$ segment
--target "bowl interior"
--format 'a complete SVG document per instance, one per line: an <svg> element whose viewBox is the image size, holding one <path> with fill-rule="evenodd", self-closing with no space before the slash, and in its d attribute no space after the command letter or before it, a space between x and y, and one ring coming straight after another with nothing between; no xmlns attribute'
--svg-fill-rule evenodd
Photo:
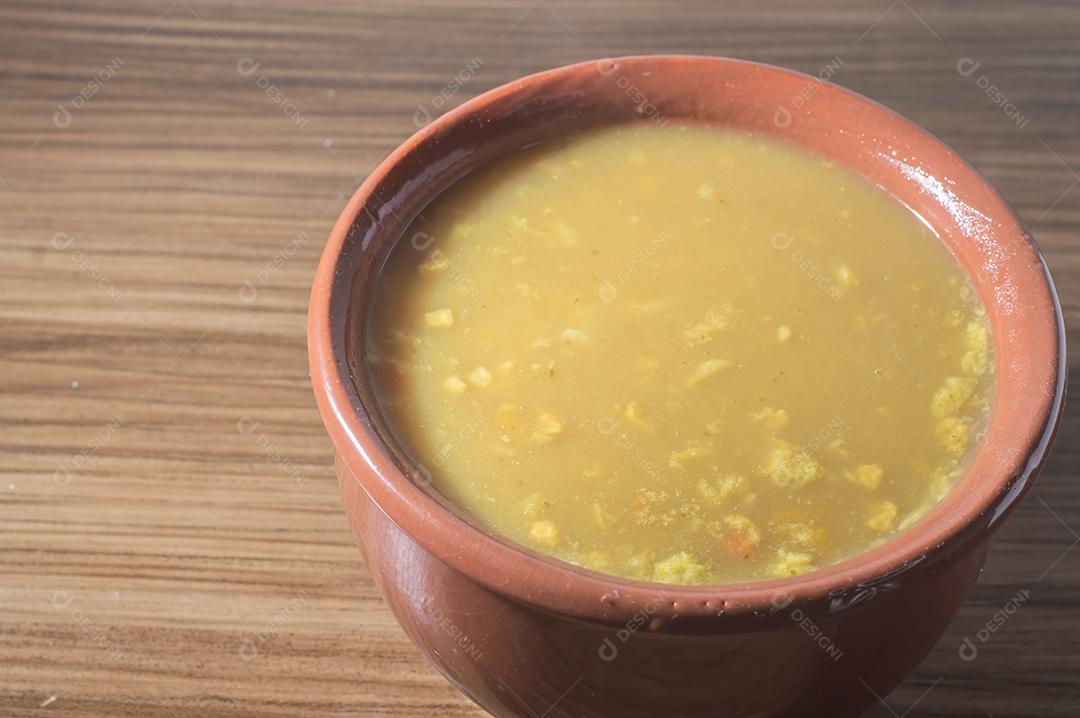
<svg viewBox="0 0 1080 718"><path fill-rule="evenodd" d="M1063 394L1063 338L1060 311L1044 263L1017 217L991 186L954 152L905 119L867 99L815 78L759 64L713 58L667 56L625 58L586 63L524 78L466 103L414 135L375 170L346 208L331 235L313 292L310 338L316 393L338 452L372 498L413 538L493 589L560 610L610 618L655 602L680 613L759 613L777 600L825 601L831 592L865 590L914 565L946 556L948 551L992 528L1021 495L1049 446ZM995 401L983 442L968 471L944 501L913 527L881 547L847 561L795 578L736 585L684 587L635 582L597 574L535 553L478 528L428 486L426 472L402 452L378 411L365 358L365 328L374 282L391 248L425 204L473 169L505 153L566 134L614 122L698 122L755 132L788 141L838 162L889 192L932 228L964 267L986 308L994 340L996 367Z"/></svg>

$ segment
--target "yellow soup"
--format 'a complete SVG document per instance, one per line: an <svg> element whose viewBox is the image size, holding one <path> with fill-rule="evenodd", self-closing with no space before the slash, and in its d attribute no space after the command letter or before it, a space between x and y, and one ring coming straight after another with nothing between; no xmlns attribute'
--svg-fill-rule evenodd
<svg viewBox="0 0 1080 718"><path fill-rule="evenodd" d="M474 173L430 204L392 253L377 290L367 343L380 404L400 442L443 494L491 530L537 550L595 570L637 579L688 584L733 582L802 574L866 551L914 523L943 498L964 468L989 414L993 365L986 318L962 271L942 243L902 205L861 178L812 154L763 137L701 126L634 124L596 130L507 156Z"/></svg>

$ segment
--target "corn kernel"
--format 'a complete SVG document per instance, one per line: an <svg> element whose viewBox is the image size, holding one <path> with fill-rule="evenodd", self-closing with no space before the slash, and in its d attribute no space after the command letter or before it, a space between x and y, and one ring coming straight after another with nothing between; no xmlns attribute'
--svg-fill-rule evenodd
<svg viewBox="0 0 1080 718"><path fill-rule="evenodd" d="M852 477L857 484L868 490L872 491L876 490L879 486L883 476L883 468L877 464L864 464L856 467Z"/></svg>
<svg viewBox="0 0 1080 718"><path fill-rule="evenodd" d="M450 266L450 262L443 252L436 250L429 257L426 261L419 265L419 271L424 274L437 274L445 272Z"/></svg>
<svg viewBox="0 0 1080 718"><path fill-rule="evenodd" d="M706 575L706 569L690 554L684 551L675 554L666 559L656 563L653 570L653 580L665 583L697 583L702 581Z"/></svg>
<svg viewBox="0 0 1080 718"><path fill-rule="evenodd" d="M440 309L425 313L425 321L428 326L436 328L444 328L452 326L454 322L454 318L452 309Z"/></svg>
<svg viewBox="0 0 1080 718"><path fill-rule="evenodd" d="M711 341L715 335L729 326L729 318L726 311L721 313L711 311L702 322L689 325L683 330L683 335L690 347L697 346Z"/></svg>
<svg viewBox="0 0 1080 718"><path fill-rule="evenodd" d="M817 567L813 563L813 558L809 553L791 551L782 549L777 552L777 560L766 568L768 575L775 577L797 576L813 570Z"/></svg>
<svg viewBox="0 0 1080 718"><path fill-rule="evenodd" d="M776 432L786 427L789 422L789 414L784 410L765 407L759 411L751 413L750 417L753 422L761 426L766 430L770 432Z"/></svg>
<svg viewBox="0 0 1080 718"><path fill-rule="evenodd" d="M632 401L627 403L624 411L624 415L628 421L638 427L647 431L651 431L655 429L654 424L645 418L638 401Z"/></svg>
<svg viewBox="0 0 1080 718"><path fill-rule="evenodd" d="M935 434L942 446L951 453L958 456L966 450L970 440L972 427L970 421L954 416L950 416L939 420L935 428Z"/></svg>
<svg viewBox="0 0 1080 718"><path fill-rule="evenodd" d="M687 383L687 387L693 387L705 379L732 366L732 362L721 359L708 360L699 365L689 377Z"/></svg>
<svg viewBox="0 0 1080 718"><path fill-rule="evenodd" d="M565 328L560 334L560 338L567 343L574 343L581 344L588 343L590 339L588 334L581 330L573 328Z"/></svg>
<svg viewBox="0 0 1080 718"><path fill-rule="evenodd" d="M989 348L988 330L984 322L969 322L964 334L964 345L967 350L961 359L961 368L965 373L977 375L984 374L988 368Z"/></svg>
<svg viewBox="0 0 1080 718"><path fill-rule="evenodd" d="M733 494L744 491L747 483L745 477L738 475L725 475L712 482L704 478L700 479L697 486L699 493L709 502L720 505L726 503Z"/></svg>
<svg viewBox="0 0 1080 718"><path fill-rule="evenodd" d="M579 558L582 565L590 569L598 571L605 571L610 565L610 558L606 552L596 550L585 553Z"/></svg>
<svg viewBox="0 0 1080 718"><path fill-rule="evenodd" d="M842 264L837 267L836 272L836 278L839 285L845 289L851 289L857 287L861 282L860 280L848 266Z"/></svg>
<svg viewBox="0 0 1080 718"><path fill-rule="evenodd" d="M615 517L599 503L592 503L592 512L595 522L603 529L608 529L615 523Z"/></svg>
<svg viewBox="0 0 1080 718"><path fill-rule="evenodd" d="M719 530L721 541L734 555L740 558L747 558L760 546L762 537L760 531L753 521L743 515L733 514L725 517L721 520Z"/></svg>
<svg viewBox="0 0 1080 718"><path fill-rule="evenodd" d="M539 514L547 505L541 492L535 492L520 501L520 512L523 516L531 518Z"/></svg>
<svg viewBox="0 0 1080 718"><path fill-rule="evenodd" d="M889 531L894 527L898 513L898 508L896 504L888 500L872 503L868 509L866 525L873 530L882 533Z"/></svg>
<svg viewBox="0 0 1080 718"><path fill-rule="evenodd" d="M550 413L542 413L537 420L537 427L532 436L533 440L538 443L545 444L550 442L564 431L564 423Z"/></svg>
<svg viewBox="0 0 1080 718"><path fill-rule="evenodd" d="M674 452L670 454L668 463L670 467L680 469L685 469L686 464L711 456L713 453L712 447L705 445L695 446L679 451Z"/></svg>
<svg viewBox="0 0 1080 718"><path fill-rule="evenodd" d="M936 391L931 400L931 414L938 419L958 412L972 396L976 382L975 378L950 376L946 378L944 384Z"/></svg>
<svg viewBox="0 0 1080 718"><path fill-rule="evenodd" d="M558 544L558 532L555 526L551 521L542 520L533 522L530 529L530 537L538 543L549 547Z"/></svg>
<svg viewBox="0 0 1080 718"><path fill-rule="evenodd" d="M484 367L478 367L469 374L469 380L474 386L483 387L489 386L492 382L492 374Z"/></svg>
<svg viewBox="0 0 1080 718"><path fill-rule="evenodd" d="M804 451L787 442L775 439L765 461L764 471L774 484L782 488L800 488L820 478L824 472L821 465L812 458Z"/></svg>

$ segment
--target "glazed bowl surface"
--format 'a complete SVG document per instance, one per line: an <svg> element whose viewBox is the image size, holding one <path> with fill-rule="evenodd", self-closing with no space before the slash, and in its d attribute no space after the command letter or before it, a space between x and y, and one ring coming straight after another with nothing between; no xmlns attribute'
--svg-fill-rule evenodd
<svg viewBox="0 0 1080 718"><path fill-rule="evenodd" d="M311 374L319 408L335 447L339 479L348 516L374 580L405 630L443 673L476 702L498 716L854 716L901 681L939 639L977 577L994 532L1032 483L1051 445L1065 395L1064 328L1052 281L1032 239L1005 201L969 164L930 134L878 104L817 78L757 63L708 57L642 56L587 62L529 76L486 93L430 123L390 154L358 189L332 230L313 286L308 325ZM401 450L378 409L365 356L365 326L380 267L413 218L437 195L481 165L513 150L582 130L616 122L693 122L750 131L785 140L843 165L887 191L928 224L955 255L987 309L996 354L995 401L983 442L957 486L919 523L875 550L801 577L723 586L676 586L617 579L546 557L485 531L439 496L422 470Z"/></svg>

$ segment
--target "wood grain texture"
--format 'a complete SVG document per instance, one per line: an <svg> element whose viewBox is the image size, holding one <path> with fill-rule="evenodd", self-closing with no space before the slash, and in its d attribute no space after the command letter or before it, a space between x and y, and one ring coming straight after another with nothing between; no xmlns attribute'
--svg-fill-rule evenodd
<svg viewBox="0 0 1080 718"><path fill-rule="evenodd" d="M0 0L0 716L480 716L418 655L382 604L361 565L339 503L330 450L311 397L305 354L306 298L321 245L347 194L379 159L413 131L418 107L435 113L522 74L583 59L622 54L670 52L739 56L815 73L839 61L834 80L891 106L943 138L982 170L1023 215L1046 254L1071 325L1080 323L1080 4L909 0L858 2L606 2L458 0L396 3L174 0ZM869 714L874 717L1074 716L1080 713L1080 489L1073 483L1080 460L1077 410L1071 407L1041 482L1001 533L985 574L948 635L910 679ZM1029 597L985 643L976 633L1023 588ZM436 98L469 62L481 66L445 104ZM957 652L965 636L977 642L978 657L966 662ZM965 57L982 64L966 77L956 66Z"/></svg>

